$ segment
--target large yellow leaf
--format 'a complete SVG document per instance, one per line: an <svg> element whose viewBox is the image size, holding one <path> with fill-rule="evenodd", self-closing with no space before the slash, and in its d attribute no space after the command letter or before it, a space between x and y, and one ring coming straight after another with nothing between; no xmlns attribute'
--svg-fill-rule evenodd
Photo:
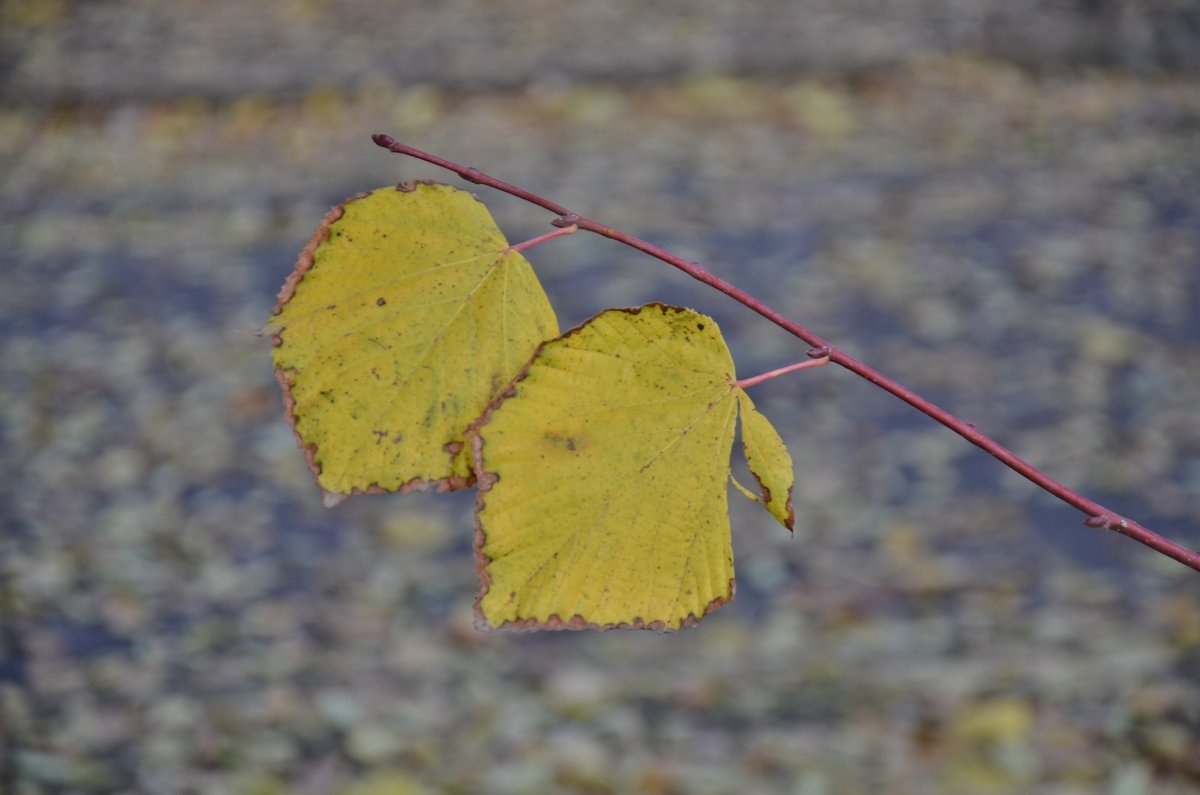
<svg viewBox="0 0 1200 795"><path fill-rule="evenodd" d="M500 402L468 431L479 481L476 547L482 583L476 609L482 625L524 628L647 628L673 631L692 624L733 597L734 584L727 501L730 453L739 403L732 359L714 320L692 310L653 304L636 309L605 311L579 327L543 345Z"/></svg>
<svg viewBox="0 0 1200 795"><path fill-rule="evenodd" d="M528 360L540 342L559 333L554 313L528 262L510 247L485 207L470 194L444 185L420 183L382 189L352 198L329 213L304 250L265 330L274 339L274 361L291 421L329 505L353 493L431 488L452 489L470 484L469 460L462 450L463 432Z"/></svg>

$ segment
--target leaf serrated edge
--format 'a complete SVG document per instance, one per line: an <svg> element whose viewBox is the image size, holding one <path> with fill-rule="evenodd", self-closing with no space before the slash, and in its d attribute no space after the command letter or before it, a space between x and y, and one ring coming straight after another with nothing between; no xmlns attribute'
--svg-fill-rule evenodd
<svg viewBox="0 0 1200 795"><path fill-rule="evenodd" d="M452 492L475 485L475 475L469 475L465 477L451 476L434 480L419 478L414 478L391 489L386 489L375 483L362 490L356 487L349 492L332 492L325 489L320 482L322 468L318 460L318 446L314 443L306 443L299 432L297 425L298 419L294 413L295 401L291 386L293 371L275 367L275 375L283 393L285 418L291 427L298 446L302 451L308 466L322 495L322 503L331 509L350 497L368 494L406 493L434 491L438 493ZM452 461L457 452L447 450Z"/></svg>
<svg viewBox="0 0 1200 795"><path fill-rule="evenodd" d="M646 622L638 616L631 622L600 624L588 621L578 614L565 620L557 614L551 614L544 622L532 618L506 621L494 627L482 613L482 601L490 590L492 579L486 567L493 561L482 551L487 540L482 525L482 514L486 507L485 495L499 479L499 474L485 471L483 465L483 449L485 444L481 432L504 401L516 395L519 382L524 380L532 366L546 347L575 334L602 315L613 313L640 314L643 310L655 308L665 312L696 311L656 301L635 307L604 309L558 336L541 342L521 370L493 400L479 417L469 425L465 432L466 442L471 445L473 476L476 487L476 505L474 513L473 553L480 584L473 606L475 628L480 631L510 630L519 632L542 630L583 630L606 631L616 629L638 629L670 634L692 627L724 605L732 602L736 595L736 575L730 576L728 596L716 596L704 608L699 616L691 612L676 626L670 626L661 620Z"/></svg>
<svg viewBox="0 0 1200 795"><path fill-rule="evenodd" d="M317 247L328 239L331 225L342 218L345 213L345 206L351 202L363 199L369 196L372 192L361 192L348 198L328 211L299 254L292 273L288 276L277 297L276 304L270 315L275 316L279 315L288 302L294 297L296 288L315 264L313 255ZM282 328L270 334L274 346L279 347L282 343L279 337Z"/></svg>

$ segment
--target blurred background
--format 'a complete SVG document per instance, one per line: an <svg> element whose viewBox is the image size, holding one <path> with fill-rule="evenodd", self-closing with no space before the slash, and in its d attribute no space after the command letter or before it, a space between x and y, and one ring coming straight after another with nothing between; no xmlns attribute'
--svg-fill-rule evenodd
<svg viewBox="0 0 1200 795"><path fill-rule="evenodd" d="M1062 481L1189 546L1200 542L1200 5L1182 0L908 0L482 2L0 0L0 793L407 794L431 793L1200 793L1200 576L1126 539L1098 530L941 427L842 370L814 370L757 387L753 397L787 437L796 462L798 530L790 539L757 507L731 496L739 596L696 628L671 637L645 633L478 634L472 626L471 494L368 497L326 511L284 419L266 342L256 337L298 252L329 206L356 192L414 178L456 179L372 146L375 131L482 169L697 260L994 436ZM660 300L692 306L719 319L744 376L802 358L804 345L682 274L606 241L575 236L530 252L566 328L603 308ZM512 241L547 231L548 215L478 188Z"/></svg>

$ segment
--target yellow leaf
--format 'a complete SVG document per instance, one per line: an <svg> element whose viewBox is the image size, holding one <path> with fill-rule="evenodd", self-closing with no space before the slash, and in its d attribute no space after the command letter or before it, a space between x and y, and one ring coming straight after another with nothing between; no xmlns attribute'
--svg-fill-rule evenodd
<svg viewBox="0 0 1200 795"><path fill-rule="evenodd" d="M527 361L541 341L559 333L553 311L528 262L510 247L485 207L470 194L444 185L420 183L382 189L352 198L329 213L300 256L296 269L284 286L274 316L263 331L273 338L276 373L284 390L288 416L330 505L353 493L435 488L448 490L470 485L469 460L462 448L463 432Z"/></svg>
<svg viewBox="0 0 1200 795"><path fill-rule="evenodd" d="M385 770L368 774L365 778L339 790L339 795L425 795L428 791L424 786L404 773L390 770Z"/></svg>
<svg viewBox="0 0 1200 795"><path fill-rule="evenodd" d="M750 498L763 503L774 517L787 529L793 530L794 514L791 497L794 478L793 462L781 437L766 417L757 411L748 395L740 389L737 396L740 403L741 434L744 452L748 465L758 484L761 498L757 498L735 481L735 486Z"/></svg>
<svg viewBox="0 0 1200 795"><path fill-rule="evenodd" d="M654 304L635 309L605 311L574 330L544 344L501 401L468 431L479 481L476 548L482 582L476 607L480 624L494 627L571 629L624 627L676 630L692 624L733 597L734 583L727 503L729 463L738 406L733 362L714 320L691 310Z"/></svg>
<svg viewBox="0 0 1200 795"><path fill-rule="evenodd" d="M984 701L968 706L956 717L951 730L953 735L968 742L985 743L1006 743L1026 737L1034 726L1034 710L1027 700L1015 697L1003 697Z"/></svg>

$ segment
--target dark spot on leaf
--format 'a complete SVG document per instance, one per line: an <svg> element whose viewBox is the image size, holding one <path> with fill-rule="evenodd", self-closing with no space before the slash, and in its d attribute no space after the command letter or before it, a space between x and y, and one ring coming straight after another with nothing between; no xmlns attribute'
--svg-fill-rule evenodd
<svg viewBox="0 0 1200 795"><path fill-rule="evenodd" d="M377 438L376 444L379 444L387 437L388 433L386 430L372 430L372 432Z"/></svg>
<svg viewBox="0 0 1200 795"><path fill-rule="evenodd" d="M378 306L383 306L387 304L386 300L382 297L381 297L377 299L376 304Z"/></svg>
<svg viewBox="0 0 1200 795"><path fill-rule="evenodd" d="M703 331L705 327L706 326L702 323L697 323L697 329Z"/></svg>
<svg viewBox="0 0 1200 795"><path fill-rule="evenodd" d="M336 398L333 392L329 390L320 391L320 395L327 401L331 403L336 403Z"/></svg>

